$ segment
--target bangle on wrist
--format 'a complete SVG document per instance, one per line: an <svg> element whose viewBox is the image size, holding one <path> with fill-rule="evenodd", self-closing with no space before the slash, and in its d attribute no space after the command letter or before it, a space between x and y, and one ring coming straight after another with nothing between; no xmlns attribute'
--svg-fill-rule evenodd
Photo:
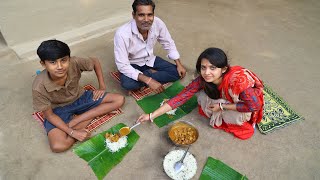
<svg viewBox="0 0 320 180"><path fill-rule="evenodd" d="M222 103L219 103L219 106L222 112L223 111L225 110L222 105Z"/></svg>
<svg viewBox="0 0 320 180"><path fill-rule="evenodd" d="M152 115L152 113L150 113L149 115L149 119L152 123L153 122Z"/></svg>
<svg viewBox="0 0 320 180"><path fill-rule="evenodd" d="M151 76L146 83L148 86L149 84L152 79Z"/></svg>

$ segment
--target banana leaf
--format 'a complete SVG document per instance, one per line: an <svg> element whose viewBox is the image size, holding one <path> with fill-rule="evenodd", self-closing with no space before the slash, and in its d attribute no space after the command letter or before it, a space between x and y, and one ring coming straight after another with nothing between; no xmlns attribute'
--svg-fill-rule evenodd
<svg viewBox="0 0 320 180"><path fill-rule="evenodd" d="M108 130L103 132L80 144L73 149L73 152L81 158L85 160L89 165L92 169L96 176L99 180L104 178L111 169L119 163L120 163L125 156L133 147L140 137L136 132L132 131L127 137L127 146L121 149L117 152L112 153L106 148L105 143L105 136L106 132L113 133L113 134L118 133L120 128L126 126L125 124L119 123Z"/></svg>
<svg viewBox="0 0 320 180"><path fill-rule="evenodd" d="M143 110L146 113L150 113L154 111L160 107L160 103L165 99L169 99L175 96L184 89L184 88L183 84L182 86L179 81L177 81L174 83L163 92L161 93L146 97L141 100L138 100L137 103ZM164 114L154 119L154 123L160 128L184 116L189 113L196 107L197 107L197 99L194 95L193 97L186 102L186 103L176 109L175 115L172 115Z"/></svg>
<svg viewBox="0 0 320 180"><path fill-rule="evenodd" d="M248 178L233 169L219 160L217 160L211 157L208 157L207 161L203 169L199 179L202 180L248 180Z"/></svg>

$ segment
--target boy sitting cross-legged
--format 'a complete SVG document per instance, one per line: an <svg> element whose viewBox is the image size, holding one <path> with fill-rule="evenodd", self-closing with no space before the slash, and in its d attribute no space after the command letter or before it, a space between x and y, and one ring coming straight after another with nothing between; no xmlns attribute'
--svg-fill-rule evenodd
<svg viewBox="0 0 320 180"><path fill-rule="evenodd" d="M97 116L105 114L121 107L124 103L124 98L121 94L107 93L99 60L95 58L88 58L70 57L70 48L63 42L56 40L48 40L41 43L37 50L41 65L45 68L34 80L32 88L33 102L34 110L43 112L45 119L44 126L46 129L51 150L54 152L62 152L67 150L74 144L76 140L82 141L88 138L91 134L86 130L86 126ZM92 91L86 91L78 85L82 71L91 71L95 71L99 84L99 89Z"/></svg>

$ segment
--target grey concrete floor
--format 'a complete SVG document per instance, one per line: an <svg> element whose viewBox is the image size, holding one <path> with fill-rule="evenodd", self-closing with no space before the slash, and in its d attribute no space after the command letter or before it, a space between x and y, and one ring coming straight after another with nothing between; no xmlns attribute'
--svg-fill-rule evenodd
<svg viewBox="0 0 320 180"><path fill-rule="evenodd" d="M194 179L198 179L208 156L219 159L245 175L250 179L320 179L320 145L318 112L320 108L318 95L320 74L318 57L320 46L320 1L313 0L301 1L272 0L268 1L256 1L252 0L240 1L205 0L201 1L183 0L163 0L157 1L156 14L165 21L173 37L182 56L181 60L188 69L188 76L181 82L186 85L192 79L196 60L199 54L206 48L210 46L220 47L227 52L233 65L241 65L255 72L285 100L292 108L305 117L305 121L301 121L267 135L264 135L257 131L251 139L244 141L236 139L231 135L220 130L215 130L209 127L206 119L200 117L195 110L181 119L190 121L196 125L200 132L199 140L189 149L197 159L198 169ZM17 60L13 52L0 58L0 72L2 76L0 83L0 179L95 179L95 175L85 161L79 158L70 150L64 153L56 154L50 152L46 135L35 120L31 118L32 108L31 86L36 69L42 69L38 61ZM140 135L140 139L134 147L126 156L121 163L112 169L105 179L168 179L162 168L163 157L175 147L167 140L166 134L167 126L160 129L153 124L149 123L138 127L136 131ZM142 111L132 97L128 96L108 74L115 69L113 53L113 33L80 43L71 47L73 55L82 56L95 56L101 59L103 65L108 91L121 93L126 95L126 102L123 108L125 113L115 118L97 130L94 134L101 132L120 122L131 125ZM90 83L97 85L94 73L84 73L82 84ZM155 52L165 58L165 53L158 45Z"/></svg>

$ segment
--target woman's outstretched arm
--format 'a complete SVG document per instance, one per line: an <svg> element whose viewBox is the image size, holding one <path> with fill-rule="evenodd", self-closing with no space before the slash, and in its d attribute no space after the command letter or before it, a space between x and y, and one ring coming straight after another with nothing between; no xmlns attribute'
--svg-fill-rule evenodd
<svg viewBox="0 0 320 180"><path fill-rule="evenodd" d="M136 122L139 123L137 122L152 121L153 123L153 119L154 119L158 117L171 110L173 109L166 103L164 105L160 107L152 113L148 114L143 114L138 118Z"/></svg>

